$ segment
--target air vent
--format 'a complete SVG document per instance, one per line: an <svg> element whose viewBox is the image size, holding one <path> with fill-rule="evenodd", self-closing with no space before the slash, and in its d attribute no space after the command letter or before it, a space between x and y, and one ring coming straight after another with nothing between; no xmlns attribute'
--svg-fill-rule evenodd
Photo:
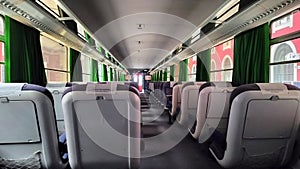
<svg viewBox="0 0 300 169"><path fill-rule="evenodd" d="M282 2L278 4L273 7L268 9L264 12L259 14L248 21L242 24L241 24L234 28L230 31L225 34L231 34L238 31L243 28L260 20L263 19L269 15L274 13L275 12L276 12L286 7L295 2L295 0L289 0Z"/></svg>
<svg viewBox="0 0 300 169"><path fill-rule="evenodd" d="M47 26L40 22L32 16L26 12L19 8L13 4L5 0L1 0L0 3L2 6L12 11L21 16L29 21L34 25L38 26L41 29L45 31L52 32L50 33L55 33L54 31ZM61 37L62 40L67 40L63 37Z"/></svg>

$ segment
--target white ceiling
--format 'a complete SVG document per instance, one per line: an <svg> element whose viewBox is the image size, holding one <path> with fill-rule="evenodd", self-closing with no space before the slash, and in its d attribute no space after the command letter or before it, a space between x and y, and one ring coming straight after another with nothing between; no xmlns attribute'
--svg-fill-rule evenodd
<svg viewBox="0 0 300 169"><path fill-rule="evenodd" d="M140 69L151 68L159 62L162 58L168 54L189 35L218 8L226 1L224 0L88 0L84 1L80 0L64 0L63 2L66 4L94 35L127 69ZM138 29L138 24L143 24L143 29ZM141 46L137 43L141 40Z"/></svg>

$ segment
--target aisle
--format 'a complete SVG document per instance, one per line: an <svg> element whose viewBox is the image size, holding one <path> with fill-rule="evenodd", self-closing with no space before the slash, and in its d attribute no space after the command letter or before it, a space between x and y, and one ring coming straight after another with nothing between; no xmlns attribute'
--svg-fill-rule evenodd
<svg viewBox="0 0 300 169"><path fill-rule="evenodd" d="M142 156L155 155L155 156L144 158L141 159L141 169L207 169L221 169L208 151L207 146L199 144L189 134L185 134L187 130L176 123L174 123L172 127L168 122L168 115L166 111L161 107L163 106L157 104L151 96L149 97L145 94L140 96L144 106L142 109L142 116L143 124L142 129L144 140L145 148L142 152ZM181 141L172 148L165 152L161 154L156 155L154 153L161 151L166 147L171 146L167 144L175 143L178 140L175 140L179 138L174 136L182 136L183 136ZM171 137L166 136L162 137L157 137L167 133L171 133Z"/></svg>

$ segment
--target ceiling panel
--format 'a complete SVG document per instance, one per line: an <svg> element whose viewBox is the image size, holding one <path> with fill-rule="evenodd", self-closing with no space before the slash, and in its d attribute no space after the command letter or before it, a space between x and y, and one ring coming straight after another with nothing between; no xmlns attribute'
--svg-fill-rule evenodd
<svg viewBox="0 0 300 169"><path fill-rule="evenodd" d="M204 21L217 9L226 1L224 0L139 0L89 0L85 1L79 0L64 0L63 2L70 8L81 21L108 50L112 51L113 55L118 59L128 60L127 68L140 67L152 65L145 62L149 60L140 60L139 65L134 61L130 61L130 59L136 59L133 55L137 47L137 39L132 37L139 37L139 41L145 42L148 47L143 48L151 53L149 49L153 48L153 54L157 48L163 51L168 50L167 54L185 39L189 35L194 31L196 27ZM160 60L154 56L149 56L146 51L144 54L151 58L153 65L157 64ZM138 29L138 24L142 24L142 29Z"/></svg>

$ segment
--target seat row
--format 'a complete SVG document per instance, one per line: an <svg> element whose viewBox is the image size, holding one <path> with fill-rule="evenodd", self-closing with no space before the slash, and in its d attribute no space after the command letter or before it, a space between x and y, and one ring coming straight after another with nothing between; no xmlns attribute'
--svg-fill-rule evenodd
<svg viewBox="0 0 300 169"><path fill-rule="evenodd" d="M99 168L100 166L106 168L138 168L140 161L140 146L141 120L139 92L134 88L134 84L106 83L70 84L49 84L48 89L40 86L28 84L8 84L2 83L0 86L0 148L1 166L10 167L14 166L21 167L37 168L62 169L67 167L69 161L71 168ZM62 134L66 132L67 147L69 159L65 159L66 152L64 143L60 143L59 134Z"/></svg>
<svg viewBox="0 0 300 169"><path fill-rule="evenodd" d="M299 132L300 114L300 90L296 87L288 84L272 83L261 83L236 86L228 82L206 82L187 82L173 85L172 106L170 114L176 122L187 128L192 136L201 143L209 144L209 149L217 161L222 167L227 168L236 167L240 168L263 167L278 167L285 166L291 159L296 141L300 141L297 137Z"/></svg>

